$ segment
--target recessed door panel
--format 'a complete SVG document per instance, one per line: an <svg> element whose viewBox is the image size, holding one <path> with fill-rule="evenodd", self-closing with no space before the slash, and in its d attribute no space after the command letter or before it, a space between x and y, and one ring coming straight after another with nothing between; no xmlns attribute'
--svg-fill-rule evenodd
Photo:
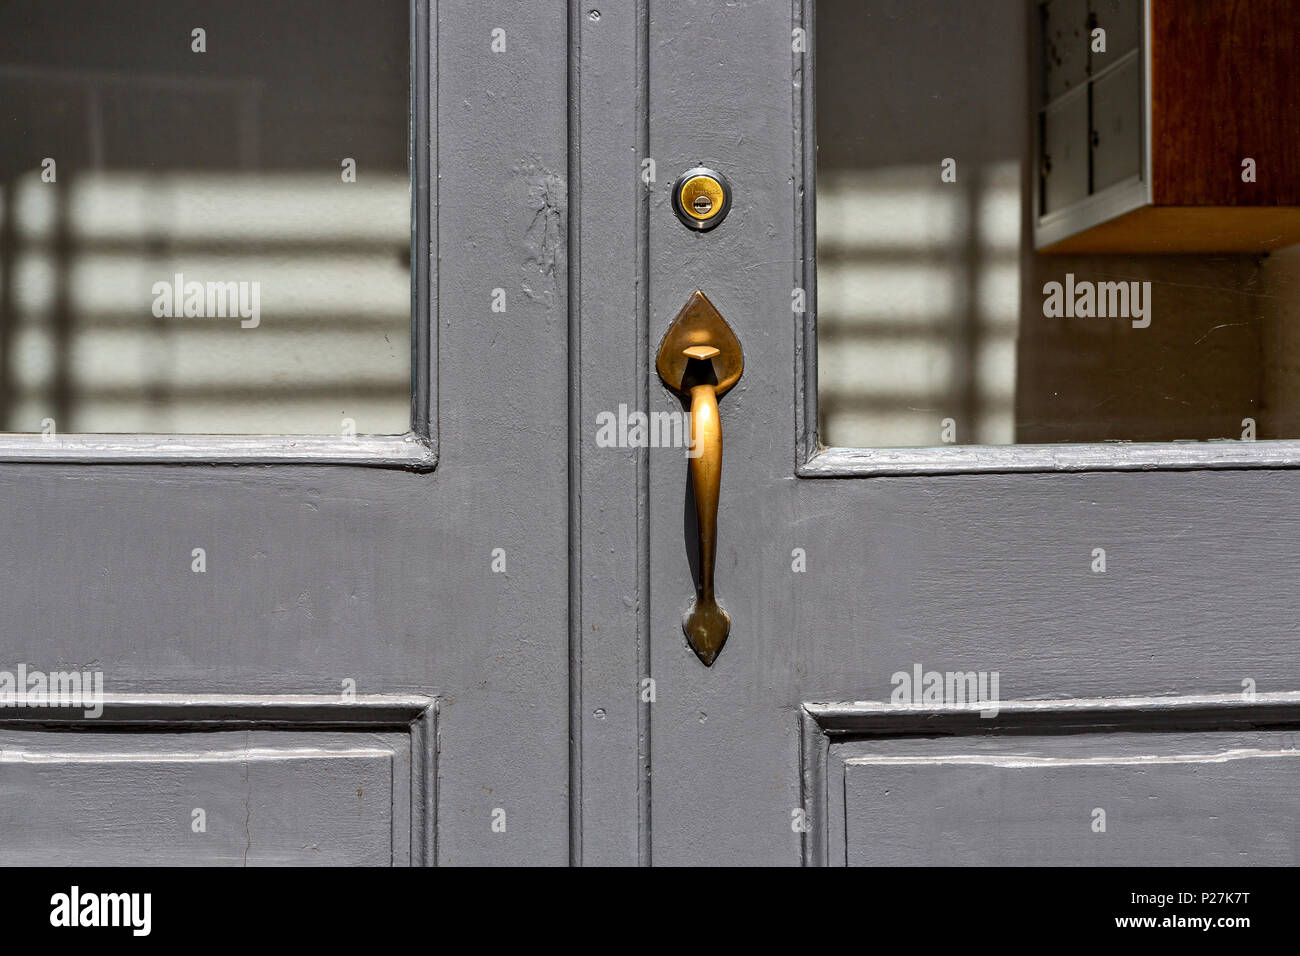
<svg viewBox="0 0 1300 956"><path fill-rule="evenodd" d="M1049 738L1000 740L996 744L948 742L943 747L857 757L845 761L846 862L850 865L1279 865L1294 865L1300 857L1295 821L1300 806L1300 752L1282 735L1262 734L1247 738L1220 739L1213 735L1099 735L1083 740Z"/></svg>
<svg viewBox="0 0 1300 956"><path fill-rule="evenodd" d="M97 735L81 741L85 749L46 749L44 740L28 740L22 750L6 748L0 759L0 829L4 834L0 865L392 865L399 854L394 823L401 822L403 847L409 839L407 820L396 820L394 766L409 766L406 758L372 741L351 744L338 734L327 740L315 735L260 732L248 736L191 734L169 739L146 735L144 739L105 740Z"/></svg>

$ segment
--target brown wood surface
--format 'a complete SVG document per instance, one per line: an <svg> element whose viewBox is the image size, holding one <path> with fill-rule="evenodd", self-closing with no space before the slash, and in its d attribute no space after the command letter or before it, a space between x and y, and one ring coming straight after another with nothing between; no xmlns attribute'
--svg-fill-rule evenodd
<svg viewBox="0 0 1300 956"><path fill-rule="evenodd" d="M1295 0L1154 0L1152 7L1152 178L1155 205L1300 205L1300 3ZM1252 157L1257 163L1256 183L1242 182L1242 159Z"/></svg>
<svg viewBox="0 0 1300 956"><path fill-rule="evenodd" d="M1040 253L1163 253L1266 252L1300 242L1300 206L1251 207L1211 205L1189 206L1143 206L1041 249Z"/></svg>

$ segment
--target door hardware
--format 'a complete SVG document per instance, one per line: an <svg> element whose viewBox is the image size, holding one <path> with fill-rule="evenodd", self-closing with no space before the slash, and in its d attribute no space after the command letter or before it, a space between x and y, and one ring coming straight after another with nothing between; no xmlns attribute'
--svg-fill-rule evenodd
<svg viewBox="0 0 1300 956"><path fill-rule="evenodd" d="M679 219L689 228L699 231L709 230L721 223L729 211L731 204L731 187L725 176L717 171L704 167L696 167L685 172L677 180L673 187L672 198L673 208Z"/></svg>
<svg viewBox="0 0 1300 956"><path fill-rule="evenodd" d="M683 631L692 649L706 666L711 666L729 635L730 617L714 598L714 576L722 454L722 434L717 400L734 386L743 373L743 353L735 334L703 292L696 290L671 324L657 353L657 372L665 384L689 402L690 475L694 493L698 532L699 583L696 598L683 616Z"/></svg>

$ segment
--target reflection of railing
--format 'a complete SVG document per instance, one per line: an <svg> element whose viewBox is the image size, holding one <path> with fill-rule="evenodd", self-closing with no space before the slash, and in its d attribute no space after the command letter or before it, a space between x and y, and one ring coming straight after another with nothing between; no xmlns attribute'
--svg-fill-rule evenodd
<svg viewBox="0 0 1300 956"><path fill-rule="evenodd" d="M6 250L0 318L10 340L5 354L9 398L3 409L6 430L38 431L44 418L54 418L58 431L337 434L349 418L359 433L397 434L409 428L410 374L409 185L405 175L370 173L365 183L343 184L333 170L316 173L273 174L100 172L59 178L57 189L40 181L39 172L28 173L8 190L1 216ZM261 318L256 328L242 328L239 318L155 316L153 285L172 281L176 273L196 282L258 283Z"/></svg>
<svg viewBox="0 0 1300 956"><path fill-rule="evenodd" d="M998 444L1014 442L1015 343L1020 299L1021 174L1017 163L964 169L961 183L941 183L934 166L821 173L817 186L818 399L822 442L853 447L929 446L941 443L941 420L954 419L957 442Z"/></svg>

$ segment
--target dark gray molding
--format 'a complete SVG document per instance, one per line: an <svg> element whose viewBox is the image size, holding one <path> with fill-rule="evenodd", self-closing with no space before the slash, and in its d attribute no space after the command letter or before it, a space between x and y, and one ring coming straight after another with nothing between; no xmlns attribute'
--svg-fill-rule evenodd
<svg viewBox="0 0 1300 956"><path fill-rule="evenodd" d="M412 217L411 250L412 304L412 398L411 433L428 448L428 469L435 467L438 453L437 409L438 357L438 148L438 111L436 75L437 36L436 0L411 0L411 83L410 154Z"/></svg>
<svg viewBox="0 0 1300 956"><path fill-rule="evenodd" d="M793 282L806 291L806 312L793 314L795 339L795 475L802 478L847 478L994 473L1281 468L1300 467L1300 440L1232 441L1149 443L1130 442L1000 446L954 445L925 448L853 448L821 446L818 433L817 388L815 175L816 171L815 88L815 0L792 0L792 25L806 31L807 53L793 53L793 139L795 182L793 191L795 235ZM1144 116L1146 182L1122 183L1093 198L1098 203L1115 205L1107 215L1117 214L1137 202L1149 202L1150 162L1149 97L1145 97L1148 114ZM1150 63L1145 63L1144 82L1149 82ZM1149 31L1149 3L1144 28Z"/></svg>
<svg viewBox="0 0 1300 956"><path fill-rule="evenodd" d="M805 53L792 52L794 183L792 198L795 247L793 251L793 285L805 291L805 312L793 313L795 370L795 473L802 476L805 465L818 451L816 296L816 231L815 208L816 148L815 110L815 0L793 0L792 29L804 29Z"/></svg>

